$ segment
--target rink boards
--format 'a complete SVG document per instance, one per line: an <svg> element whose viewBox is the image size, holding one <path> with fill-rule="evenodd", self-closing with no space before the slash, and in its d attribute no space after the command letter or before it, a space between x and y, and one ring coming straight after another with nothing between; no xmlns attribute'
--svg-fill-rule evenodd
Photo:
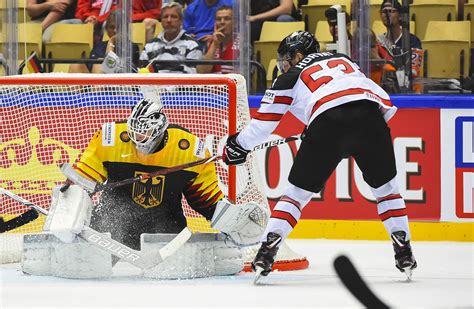
<svg viewBox="0 0 474 309"><path fill-rule="evenodd" d="M406 202L414 236L420 239L431 240L443 239L473 241L474 195L474 96L394 96L391 101L400 109L389 123L393 140L398 172L397 176L401 194ZM322 192L316 194L304 210L302 220L291 236L297 238L386 239L386 234L378 218L375 201L368 186L364 181L355 161L344 159L328 181ZM266 190L270 203L274 205L283 192L299 141L260 154L260 162L264 168ZM304 125L291 115L286 115L274 133L275 138L284 137L300 133ZM255 113L259 105L259 97L250 97L251 112Z"/></svg>

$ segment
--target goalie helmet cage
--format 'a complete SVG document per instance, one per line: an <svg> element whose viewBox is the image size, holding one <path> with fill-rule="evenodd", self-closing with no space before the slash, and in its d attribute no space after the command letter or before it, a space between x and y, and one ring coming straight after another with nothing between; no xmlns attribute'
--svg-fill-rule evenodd
<svg viewBox="0 0 474 309"><path fill-rule="evenodd" d="M95 132L105 123L123 121L129 116L132 107L141 99L146 97L161 101L170 123L177 124L189 130L200 138L212 154L220 154L225 143L227 136L241 130L250 120L245 81L242 76L234 74L224 75L122 74L118 75L66 74L35 74L0 78L0 186L26 198L41 207L48 209L53 188L65 180L57 165L65 162L72 164L85 148ZM255 154L251 153L246 164L236 167L228 167L221 161L215 162L220 189L231 199L239 203L254 201L268 206ZM0 262L4 263L20 261L22 234L41 232L45 217L41 216L37 220L10 232L0 234ZM309 264L305 257L297 254L284 244L280 250L275 263L276 269L287 270L306 268ZM213 231L203 217L191 209L183 197L183 208L190 230L197 232L209 232ZM2 196L0 214L5 221L27 210L23 205ZM246 271L259 246L253 246L245 249ZM124 132L121 138L128 138Z"/></svg>

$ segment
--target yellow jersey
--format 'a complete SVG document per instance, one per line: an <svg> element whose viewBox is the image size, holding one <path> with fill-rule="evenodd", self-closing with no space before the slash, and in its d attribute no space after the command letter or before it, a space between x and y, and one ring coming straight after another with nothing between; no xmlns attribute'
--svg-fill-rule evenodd
<svg viewBox="0 0 474 309"><path fill-rule="evenodd" d="M167 233L178 232L187 225L182 208L182 197L184 196L191 207L210 221L214 212L216 203L223 198L223 194L218 185L218 178L214 164L204 164L175 172L155 177L113 189L105 190L101 193L99 205L94 211L101 216L112 213L116 218L112 220L116 224L124 224L123 220L131 220L134 224L147 225L141 228L142 232L153 233L162 232ZM151 154L144 154L138 151L128 136L126 122L121 123L108 123L103 125L101 130L95 133L88 146L75 163L75 169L85 176L99 182L113 182L135 177L142 174L198 160L210 156L203 141L185 129L175 125L170 125L166 131L163 141L155 152ZM104 231L110 231L105 227Z"/></svg>

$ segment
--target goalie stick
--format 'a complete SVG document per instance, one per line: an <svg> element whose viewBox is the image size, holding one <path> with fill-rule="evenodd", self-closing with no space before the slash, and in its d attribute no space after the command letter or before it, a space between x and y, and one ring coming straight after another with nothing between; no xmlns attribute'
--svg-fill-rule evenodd
<svg viewBox="0 0 474 309"><path fill-rule="evenodd" d="M337 257L334 261L334 268L340 279L345 286L352 294L355 297L367 308L389 308L389 306L379 299L368 286L366 282L362 278L349 258L343 255Z"/></svg>
<svg viewBox="0 0 474 309"><path fill-rule="evenodd" d="M171 241L157 252L152 252L148 254L132 249L125 245L117 241L113 240L110 236L100 233L89 227L85 227L78 236L88 242L115 256L140 268L145 269L153 267L157 265L176 252L192 235L191 231L186 227ZM48 211L13 193L2 188L0 188L0 192L21 203L29 207L36 212L42 213L44 215L48 215Z"/></svg>
<svg viewBox="0 0 474 309"><path fill-rule="evenodd" d="M108 182L102 183L97 183L87 179L79 175L70 164L61 164L61 172L69 178L72 181L92 193L114 188L130 184L144 180L161 175L162 175L192 167L213 162L221 159L221 155L215 155L210 157L195 161L163 169L153 172L145 173L135 177L109 183ZM253 151L274 147L293 141L300 139L300 136L290 136L292 137L283 138L265 142L254 147L252 150ZM60 189L62 193L67 189L69 184L66 184Z"/></svg>

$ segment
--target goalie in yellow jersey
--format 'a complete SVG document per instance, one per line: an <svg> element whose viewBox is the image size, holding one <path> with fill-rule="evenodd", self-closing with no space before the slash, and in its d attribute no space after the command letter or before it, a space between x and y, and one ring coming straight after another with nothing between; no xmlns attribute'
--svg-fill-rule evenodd
<svg viewBox="0 0 474 309"><path fill-rule="evenodd" d="M140 238L141 233L179 233L186 225L186 219L183 214L182 199L183 194L191 207L210 221L217 203L224 197L218 185L216 172L214 164L204 164L172 173L151 178L125 186L103 191L98 205L92 210L91 227L101 232L111 232L113 238L134 249L139 250ZM134 109L126 123L107 123L94 136L76 164L75 169L85 176L99 182L113 182L134 177L161 169L194 161L209 155L205 150L203 142L184 128L170 124L158 104L143 99Z"/></svg>
<svg viewBox="0 0 474 309"><path fill-rule="evenodd" d="M219 188L215 165L208 163L151 178L128 185L102 191L95 206L83 207L94 203L79 203L71 188L77 189L76 184L64 192L56 192L47 221L47 226L62 226L58 229L80 232L82 227L90 222L89 227L99 232L110 233L113 239L135 250L150 251L157 250L169 241L171 237L178 233L186 227L186 219L183 213L182 202L183 195L190 207L210 221L212 227L230 236L232 241L226 240L223 234L200 234L193 237L172 257L152 268L144 270L145 276L156 278L190 278L220 275L235 274L243 269L243 260L239 245L257 242L264 230L269 214L268 210L253 202L243 205L234 205L227 200ZM169 123L163 111L161 102L157 96L153 99L141 99L135 107L126 122L106 123L92 138L89 144L76 162L74 169L79 176L95 182L113 182L131 178L147 173L209 157L210 153L205 147L204 142L184 128ZM113 265L107 259L99 258L93 264L87 252L89 245L84 249L74 249L68 260L72 257L79 266L68 266L67 274L53 272L53 275L65 277L95 277L98 273L102 274L104 265ZM87 267L76 258L82 254L87 257ZM69 220L70 213L82 213L76 218ZM64 210L74 204L78 211ZM63 222L72 222L73 226L62 227ZM34 267L27 267L27 273L35 273ZM61 238L61 235L50 229L51 233ZM141 234L155 234L145 237Z"/></svg>

